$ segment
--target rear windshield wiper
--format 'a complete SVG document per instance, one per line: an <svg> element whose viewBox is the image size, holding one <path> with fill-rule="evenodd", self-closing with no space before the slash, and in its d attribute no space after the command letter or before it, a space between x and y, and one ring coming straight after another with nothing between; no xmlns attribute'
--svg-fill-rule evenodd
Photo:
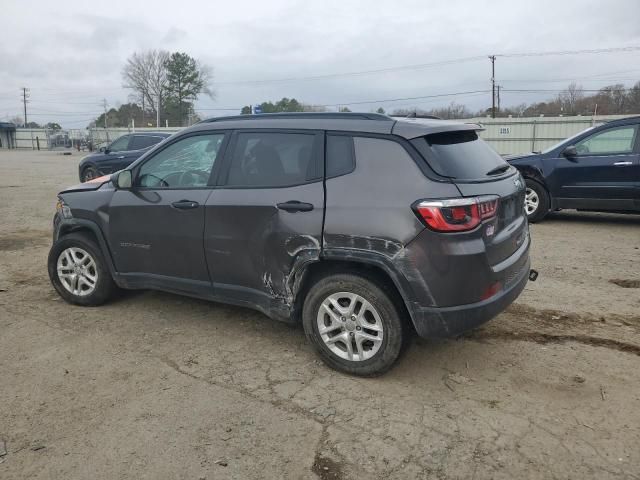
<svg viewBox="0 0 640 480"><path fill-rule="evenodd" d="M504 164L506 165L501 165L496 167L492 169L486 173L487 176L491 176L499 174L504 172L510 168L510 164Z"/></svg>

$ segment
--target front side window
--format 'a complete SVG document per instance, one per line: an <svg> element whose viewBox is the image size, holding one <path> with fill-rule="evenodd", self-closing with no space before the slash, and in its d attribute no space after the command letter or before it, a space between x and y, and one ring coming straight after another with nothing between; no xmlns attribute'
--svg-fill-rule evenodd
<svg viewBox="0 0 640 480"><path fill-rule="evenodd" d="M130 137L128 134L117 139L113 142L111 144L109 147L109 151L114 153L117 152L124 151L128 150L128 146Z"/></svg>
<svg viewBox="0 0 640 480"><path fill-rule="evenodd" d="M145 149L154 145L158 143L162 140L162 137L153 136L145 135L134 135L131 140L129 147L129 150L138 150Z"/></svg>
<svg viewBox="0 0 640 480"><path fill-rule="evenodd" d="M224 133L200 135L187 137L179 140L160 151L141 166L138 176L137 186L155 188L195 188L207 186L214 163L217 158L224 139Z"/></svg>
<svg viewBox="0 0 640 480"><path fill-rule="evenodd" d="M238 133L234 149L232 153L231 162L227 179L227 186L248 186L273 187L294 185L306 183L316 175L314 156L314 146L315 134L294 133L256 132Z"/></svg>
<svg viewBox="0 0 640 480"><path fill-rule="evenodd" d="M632 153L635 141L637 130L636 126L626 126L622 127L608 129L594 134L575 144L578 155L582 155L623 154Z"/></svg>

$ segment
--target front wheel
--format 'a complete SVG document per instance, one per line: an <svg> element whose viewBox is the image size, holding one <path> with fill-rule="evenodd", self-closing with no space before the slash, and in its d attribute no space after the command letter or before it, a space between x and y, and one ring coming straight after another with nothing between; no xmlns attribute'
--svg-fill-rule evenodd
<svg viewBox="0 0 640 480"><path fill-rule="evenodd" d="M48 271L52 284L60 296L69 303L85 306L96 306L102 304L110 298L116 288L104 258L100 249L90 236L82 233L72 233L61 238L55 242L50 251L48 259Z"/></svg>
<svg viewBox="0 0 640 480"><path fill-rule="evenodd" d="M87 166L82 172L82 176L81 181L83 182L87 182L101 176L100 172L98 171L96 167L92 166Z"/></svg>
<svg viewBox="0 0 640 480"><path fill-rule="evenodd" d="M550 200L549 195L544 187L539 183L533 180L526 179L525 205L525 209L529 222L534 223L543 219L548 213L550 206Z"/></svg>
<svg viewBox="0 0 640 480"><path fill-rule="evenodd" d="M361 376L373 376L381 374L390 369L400 355L406 335L404 324L392 292L383 285L358 275L345 273L326 276L313 285L308 293L303 306L303 326L308 339L325 363L336 370Z"/></svg>

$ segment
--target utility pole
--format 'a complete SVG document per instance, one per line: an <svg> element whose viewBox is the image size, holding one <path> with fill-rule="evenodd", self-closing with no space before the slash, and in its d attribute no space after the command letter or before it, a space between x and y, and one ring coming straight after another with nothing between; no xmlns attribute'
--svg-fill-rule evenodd
<svg viewBox="0 0 640 480"><path fill-rule="evenodd" d="M105 131L107 128L107 102L106 98L103 98L104 117L104 125Z"/></svg>
<svg viewBox="0 0 640 480"><path fill-rule="evenodd" d="M500 85L496 85L497 104L497 111L499 114L501 106L500 95L500 90L501 86Z"/></svg>
<svg viewBox="0 0 640 480"><path fill-rule="evenodd" d="M156 128L159 128L160 126L160 95L158 92L157 99L157 103L156 112L157 110Z"/></svg>
<svg viewBox="0 0 640 480"><path fill-rule="evenodd" d="M495 73L495 64L496 56L492 55L488 57L491 61L492 67L491 81L492 85L492 118L495 118L496 110L496 96Z"/></svg>
<svg viewBox="0 0 640 480"><path fill-rule="evenodd" d="M27 116L27 105L29 96L29 89L23 86L22 91L22 95L24 110L24 126L26 129L28 121Z"/></svg>

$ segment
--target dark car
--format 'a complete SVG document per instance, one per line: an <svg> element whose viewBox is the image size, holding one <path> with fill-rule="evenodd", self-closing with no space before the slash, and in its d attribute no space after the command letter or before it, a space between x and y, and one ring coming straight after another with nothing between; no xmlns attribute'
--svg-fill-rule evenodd
<svg viewBox="0 0 640 480"><path fill-rule="evenodd" d="M549 211L561 209L572 209L624 213L640 213L640 137L639 133L640 117L633 117L609 122L597 127L588 129L540 153L505 157L507 161L521 172L526 182L526 211L530 221L535 222L543 219Z"/></svg>
<svg viewBox="0 0 640 480"><path fill-rule="evenodd" d="M353 374L371 375L383 372L393 364L413 329L422 337L450 337L486 322L507 307L521 293L529 277L529 231L524 209L525 186L519 174L477 136L478 125L441 121L397 121L379 114L318 114L247 115L205 121L180 132L108 180L85 183L61 192L54 221L54 242L49 255L48 270L53 286L68 303L96 306L108 300L116 288L161 290L253 308L275 319L293 323L301 322L312 345L330 366Z"/></svg>
<svg viewBox="0 0 640 480"><path fill-rule="evenodd" d="M85 182L104 175L112 173L125 168L151 148L159 143L172 134L164 132L148 132L146 133L138 133L123 135L112 142L101 151L93 153L83 158L79 165L79 177L81 182Z"/></svg>

